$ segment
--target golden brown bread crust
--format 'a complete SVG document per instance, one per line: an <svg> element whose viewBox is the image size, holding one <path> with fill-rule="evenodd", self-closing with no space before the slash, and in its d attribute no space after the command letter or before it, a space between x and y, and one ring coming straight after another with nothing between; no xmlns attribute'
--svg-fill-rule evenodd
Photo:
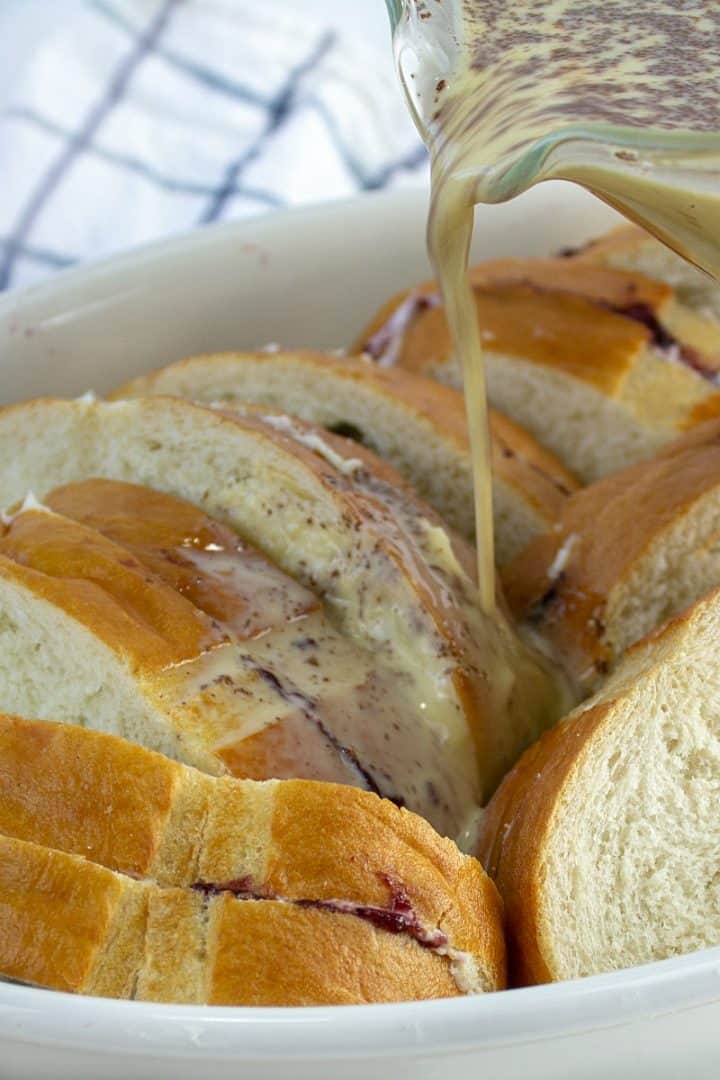
<svg viewBox="0 0 720 1080"><path fill-rule="evenodd" d="M511 283L479 285L474 291L483 344L486 351L519 356L530 362L555 369L591 384L608 395L616 393L637 357L650 342L650 332L641 324L605 309L583 296L564 292L541 291L529 285ZM421 309L404 333L397 358L399 366L420 374L432 374L451 359L453 351L451 336L443 308L435 306Z"/></svg>
<svg viewBox="0 0 720 1080"><path fill-rule="evenodd" d="M683 425L683 429L690 429L714 419L720 418L720 393L714 393L704 400L697 403L688 415Z"/></svg>
<svg viewBox="0 0 720 1080"><path fill-rule="evenodd" d="M62 855L49 849L0 836L0 971L4 976L62 991L96 993L126 998L131 991L134 972L141 960L145 913L144 886L119 877L104 869L77 857ZM113 938L120 963L114 955L108 965L104 954Z"/></svg>
<svg viewBox="0 0 720 1080"><path fill-rule="evenodd" d="M483 956L496 984L504 980L502 952L498 950L497 928L503 918L496 891L475 860L460 856L454 844L437 836L424 820L355 789L333 787L332 798L322 785L288 780L277 789L271 832L272 846L263 887L275 894L304 899L309 888L312 899L330 900L341 897L386 908L397 888L403 889L422 925L443 930L457 950Z"/></svg>
<svg viewBox="0 0 720 1080"><path fill-rule="evenodd" d="M590 391L622 407L618 418L631 442L642 432L647 452L674 433L717 413L719 406L705 403L718 396L712 387L720 367L720 325L702 311L678 301L672 287L639 274L611 268L580 258L564 259L504 259L479 265L471 271L484 348L490 359L491 401L494 397L543 440L542 426L531 411L532 401L525 398L528 370L507 369L505 357L545 369L557 393L557 377L566 378L571 425L576 393ZM435 282L427 282L388 301L354 346L366 350L382 364L394 364L456 384L458 377L451 339ZM596 459L576 463L582 475L593 477L606 471ZM547 434L548 441L558 450L561 442ZM567 459L568 447L559 452Z"/></svg>
<svg viewBox="0 0 720 1080"><path fill-rule="evenodd" d="M684 360L707 376L717 376L720 369L720 309L718 305L718 291L710 277L688 262L643 229L631 225L620 226L576 251L568 252L566 273L570 278L575 270L583 277L594 269L624 273L627 269L657 280L653 283L668 290L666 297L634 305L634 317L646 318L649 311L657 317L654 330L660 328L669 343L673 338L683 346Z"/></svg>
<svg viewBox="0 0 720 1080"><path fill-rule="evenodd" d="M89 857L105 866L168 886L199 885L195 892L171 889L150 899L150 971L141 979L142 994L156 1000L170 992L173 1000L197 1000L198 976L183 963L177 978L161 955L169 940L192 942L207 905L212 910L208 943L215 955L209 1001L280 1004L381 1000L461 993L453 972L453 954L471 954L488 988L505 985L501 906L497 892L476 861L464 856L418 817L357 789L299 781L257 783L209 778L114 737L70 726L0 715L0 835ZM84 954L82 971L89 972L123 878L87 871L105 915ZM33 977L5 967L0 949L0 967L6 974L42 983L53 974L32 967ZM65 988L83 991L87 981L64 967ZM59 866L73 872L81 860L74 859ZM245 897L234 901L224 887ZM452 955L442 954L445 939Z"/></svg>
<svg viewBox="0 0 720 1080"><path fill-rule="evenodd" d="M420 947L407 935L383 933L366 920L350 914L271 900L235 899L228 891L209 898L187 890L169 889L150 893L146 964L138 980L137 998L142 1000L253 1006L300 1006L373 1003L458 996L459 990L444 956ZM169 964L168 947L175 941L177 956L190 955L191 964Z"/></svg>
<svg viewBox="0 0 720 1080"><path fill-rule="evenodd" d="M209 895L198 890L164 889L118 875L83 859L31 844L0 837L0 973L6 977L60 991L152 1001L225 1005L314 1005L353 1004L459 996L461 992L447 957L435 948L421 946L410 934L386 932L368 918L327 907L234 897L228 890Z"/></svg>
<svg viewBox="0 0 720 1080"><path fill-rule="evenodd" d="M660 311L672 294L672 288L665 283L653 280L641 274L582 262L579 254L572 258L505 258L485 261L470 268L469 272L471 284L475 287L491 285L530 285L541 291L570 293L601 302L611 308L621 309L636 304L646 305L654 311ZM407 296L432 297L440 292L437 281L429 279L411 289L396 293L378 313L371 324L372 330L362 333L356 343L355 352L361 353L363 343L386 324L387 319Z"/></svg>
<svg viewBox="0 0 720 1080"><path fill-rule="evenodd" d="M589 382L609 395L616 392L638 353L651 341L650 332L642 323L614 312L637 305L653 311L660 309L670 293L669 287L638 275L591 266L575 266L564 260L507 260L482 263L471 271L479 321L483 331L483 345L487 351L511 354L561 371ZM436 304L420 305L406 323L394 361L404 369L430 374L451 357L452 344L443 309ZM430 281L392 297L357 340L355 350L360 352L375 338L398 308L411 302L413 297L437 294L437 283Z"/></svg>
<svg viewBox="0 0 720 1080"><path fill-rule="evenodd" d="M80 854L125 873L155 878L164 885L187 885L196 880L212 883L245 878L255 891L295 899L344 899L383 906L390 895L386 877L411 880L417 889L416 910L432 925L444 914L448 891L465 893L467 881L471 882L469 909L448 914L453 928L462 938L475 933L473 905L493 904L493 890L474 862L461 855L451 841L440 838L423 819L359 789L304 781L258 783L223 779L213 779L118 738L69 725L0 715L0 743L3 767L0 776L0 833ZM200 848L186 810L191 794L196 799L195 822L202 822ZM174 841L185 845L187 857L166 862Z"/></svg>
<svg viewBox="0 0 720 1080"><path fill-rule="evenodd" d="M60 515L30 510L17 514L0 532L0 567L5 575L13 575L39 596L60 607L85 624L92 625L96 633L117 653L130 656L134 670L153 672L179 664L225 641L221 628L178 591L149 576L142 562L97 532Z"/></svg>
<svg viewBox="0 0 720 1080"><path fill-rule="evenodd" d="M197 609L229 628L239 639L250 639L321 608L316 596L281 571L255 548L243 543L237 533L215 521L192 504L138 485L93 479L84 482L61 486L45 496L44 505L57 513L89 527L124 548L146 568ZM230 572L229 559L231 554L234 574Z"/></svg>
<svg viewBox="0 0 720 1080"><path fill-rule="evenodd" d="M423 819L359 789L304 781L258 783L206 777L192 769L116 737L69 725L0 715L0 833L76 853L133 876L155 878L163 884L187 885L196 879L212 882L253 876L256 890L294 898L312 898L329 900L336 896L381 905L388 897L387 874L425 882L425 898L418 898L419 910L432 923L442 914L444 901L437 889L458 890L469 872L472 879L477 866L459 854L452 841L441 839ZM187 858L166 863L174 833L186 847ZM203 823L200 849L186 809L192 796L197 802L193 820ZM475 899L488 893L485 885ZM175 812L182 803L183 819Z"/></svg>
<svg viewBox="0 0 720 1080"><path fill-rule="evenodd" d="M164 831L168 828L173 804L179 799L183 768L166 758L116 738L60 724L0 715L0 834L84 856L91 861L136 877L150 876ZM186 815L185 827L189 838L193 833L203 815Z"/></svg>
<svg viewBox="0 0 720 1080"><path fill-rule="evenodd" d="M640 274L591 264L579 266L575 261L563 258L545 258L519 259L507 258L484 262L471 269L471 280L474 285L495 284L522 284L531 285L542 291L559 291L585 297L620 312L640 304L659 314L674 292L666 283L653 280Z"/></svg>
<svg viewBox="0 0 720 1080"><path fill-rule="evenodd" d="M667 284L575 259L552 260L504 260L476 268L474 294L485 350L489 399L552 449L583 480L589 483L631 462L645 459L683 430L720 411L716 386L720 354L720 323L696 306L681 301ZM436 286L430 283L390 300L355 346L364 348L382 365L400 365L458 386L462 377ZM602 438L593 418L599 418L607 439Z"/></svg>
<svg viewBox="0 0 720 1080"><path fill-rule="evenodd" d="M617 472L573 495L567 502L554 531L534 538L523 552L502 569L507 598L516 618L529 620L551 644L574 680L588 687L608 671L618 657L612 629L607 628L613 602L653 543L659 542L665 529L683 519L703 495L716 491L720 474L720 421L712 421L694 429L652 459Z"/></svg>
<svg viewBox="0 0 720 1080"><path fill-rule="evenodd" d="M445 956L421 947L408 935L386 933L355 915L275 901L235 899L229 891L207 897L196 891L158 888L124 878L84 860L38 846L0 837L0 971L4 976L56 990L142 1000L235 1005L295 1005L350 1004L457 996L460 992Z"/></svg>
<svg viewBox="0 0 720 1080"><path fill-rule="evenodd" d="M234 901L226 894L216 903L211 926L214 961L207 1003L217 1005L243 1004L296 1006L371 1003L458 996L458 989L444 957L420 948L405 935L383 935L368 922L351 915L270 902Z"/></svg>

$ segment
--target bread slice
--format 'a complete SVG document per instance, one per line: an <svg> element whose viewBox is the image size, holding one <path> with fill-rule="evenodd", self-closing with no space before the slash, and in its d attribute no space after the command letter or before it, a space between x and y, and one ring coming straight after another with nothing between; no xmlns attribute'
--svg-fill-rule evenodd
<svg viewBox="0 0 720 1080"><path fill-rule="evenodd" d="M505 899L512 982L526 984L573 978L632 966L720 944L720 903L718 895L717 807L720 796L720 677L715 659L720 621L720 593L715 591L631 650L599 694L570 715L530 749L505 779L484 815L479 851Z"/></svg>
<svg viewBox="0 0 720 1080"><path fill-rule="evenodd" d="M720 399L715 383L720 353L720 325L682 305L667 285L625 272L608 270L573 260L503 260L478 266L473 272L475 296L482 331L490 403L521 424L586 483L628 464L646 458L685 428L719 413ZM392 364L459 386L461 378L436 284L429 282L390 300L355 343L382 364Z"/></svg>
<svg viewBox="0 0 720 1080"><path fill-rule="evenodd" d="M30 488L43 497L58 483L100 476L137 481L184 498L231 527L323 603L315 618L337 654L327 669L307 665L293 623L285 627L281 652L275 635L224 645L216 638L230 632L226 623L213 627L207 611L198 611L189 631L179 613L180 595L166 601L169 584L134 564L121 542L84 533L91 525L29 509L12 522L0 571L3 642L0 658L3 708L29 715L73 719L134 739L214 773L223 770L251 776L297 775L297 754L311 738L315 749L328 750L315 705L327 676L346 679L346 697L331 699L321 716L343 773L318 775L368 785L424 814L444 833L456 836L477 804L486 798L519 751L559 714L565 699L548 667L523 645L502 615L492 623L477 609L475 589L432 511L386 479L387 469L363 448L298 427L299 421L239 417L174 399L155 397L120 403L37 402L0 412L0 499L9 504ZM104 586L90 591L97 604L82 603L70 576ZM294 732L290 763L276 718L279 714ZM250 756L248 737L260 732L263 744ZM47 540L54 525L61 529L55 552ZM99 565L83 568L86 552L96 552ZM375 721L358 723L358 713Z"/></svg>
<svg viewBox="0 0 720 1080"><path fill-rule="evenodd" d="M123 546L113 543L91 528L46 510L27 510L14 517L0 543L0 598L5 621L0 698L8 708L67 720L80 713L86 723L126 736L209 771L251 777L306 776L357 784L419 806L449 831L458 830L475 803L475 770L472 766L451 785L450 759L437 768L438 754L444 757L433 729L418 722L417 705L410 682L336 630L322 609L263 631L256 637L229 641L221 624ZM204 607L220 609L222 599L204 579ZM74 493L72 484L58 493L66 502ZM106 497L114 482L89 482L102 485ZM261 603L262 591L244 594ZM435 719L443 713L443 702L433 709ZM149 491L143 502L158 505Z"/></svg>
<svg viewBox="0 0 720 1080"><path fill-rule="evenodd" d="M720 582L720 422L712 421L698 427L651 459L616 473L572 496L554 530L536 539L505 568L504 581L510 606L519 619L528 621L551 645L574 681L587 690L605 676L629 646Z"/></svg>
<svg viewBox="0 0 720 1080"><path fill-rule="evenodd" d="M482 992L504 986L504 950L499 897L478 863L435 834L425 821L370 794L349 787L303 781L253 782L211 778L114 737L68 725L4 716L0 716L0 974L57 988L150 1000L227 1004L311 1004L395 1000ZM17 948L32 933L43 950Z"/></svg>
<svg viewBox="0 0 720 1080"><path fill-rule="evenodd" d="M217 889L164 889L117 874L82 859L32 844L0 837L0 975L45 988L89 995L183 1004L291 1006L374 1003L456 996L502 988L486 980L496 969L479 972L473 955L451 947L444 931L428 931L411 920L404 909L372 909L334 903L257 898L225 885ZM467 973L477 980L472 990ZM401 923L409 928L394 930Z"/></svg>
<svg viewBox="0 0 720 1080"><path fill-rule="evenodd" d="M250 401L277 408L363 443L397 468L449 524L469 540L474 536L472 461L463 400L460 392L410 372L379 367L366 359L338 358L320 352L289 352L231 353L192 357L131 381L110 396L117 399L152 394L171 394L202 402L219 402L230 408ZM496 559L501 565L521 549L531 536L552 526L568 493L578 488L576 479L529 435L499 413L491 413Z"/></svg>
<svg viewBox="0 0 720 1080"><path fill-rule="evenodd" d="M567 254L573 263L580 259L584 263L636 272L670 285L683 303L703 317L720 321L720 288L714 280L645 231L633 225L622 225L576 250L571 250Z"/></svg>

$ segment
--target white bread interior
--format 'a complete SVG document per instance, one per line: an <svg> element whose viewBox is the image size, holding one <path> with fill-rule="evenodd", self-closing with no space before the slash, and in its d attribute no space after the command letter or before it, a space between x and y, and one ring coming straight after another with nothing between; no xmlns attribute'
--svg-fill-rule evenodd
<svg viewBox="0 0 720 1080"><path fill-rule="evenodd" d="M712 392L699 376L671 366L669 362L646 349L638 366L627 377L621 394L611 396L579 378L526 361L522 357L492 352L486 352L488 391L491 402L529 430L585 482L589 483L626 465L649 457L678 432L688 412Z"/></svg>
<svg viewBox="0 0 720 1080"><path fill-rule="evenodd" d="M0 699L3 708L23 715L78 723L120 736L216 775L245 767L247 740L291 724L298 709L294 702L310 689L298 682L289 657L281 650L283 636L264 635L257 643L213 640L210 650L181 654L184 634L168 632L161 644L159 662L149 655L153 642L142 637L150 612L166 604L170 590L139 566L144 602L136 618L126 613L96 578L76 570L73 579L49 577L22 562L30 556L22 549L18 560L0 554ZM345 712L355 723L346 725L343 714L325 721L333 741L318 736L311 714L301 724L310 770L299 773L366 786L372 783L378 791L418 808L448 834L459 833L481 797L471 723L474 702L465 715L459 693L450 709L444 697L432 699L426 686L428 722L419 710L410 669L391 671L363 651L350 652L348 660L357 662L357 684L352 682L340 637L324 660L344 668L308 669L310 678L331 696L336 682L339 692L334 708L343 710L343 678L349 676L344 693L374 699L362 682L362 670L384 672L389 694L394 678L401 692L393 697L396 712L357 713L349 700ZM58 521L78 547L95 542L91 530L43 510L27 510L18 515L13 526L47 533L47 544L56 544L53 529ZM124 568L131 555L124 548L106 541L107 566ZM284 688L277 694L255 670L255 662L281 680ZM187 623L201 614L171 603L168 614ZM78 590L89 588L94 592L101 588L100 603L89 608ZM313 619L308 631L325 638L323 627ZM281 743L276 766L287 769ZM59 597L47 591L57 585L68 586ZM445 659L437 670L447 671Z"/></svg>
<svg viewBox="0 0 720 1080"><path fill-rule="evenodd" d="M691 369L672 363L648 344L640 346L628 372L611 388L599 386L589 379L490 348L484 352L489 401L525 428L585 483L591 483L625 466L650 457L693 422L695 411L702 417L709 401L716 398L716 387ZM453 357L447 362L430 365L427 372L451 386L461 386L461 374ZM577 346L578 366L583 365L583 347L580 341Z"/></svg>

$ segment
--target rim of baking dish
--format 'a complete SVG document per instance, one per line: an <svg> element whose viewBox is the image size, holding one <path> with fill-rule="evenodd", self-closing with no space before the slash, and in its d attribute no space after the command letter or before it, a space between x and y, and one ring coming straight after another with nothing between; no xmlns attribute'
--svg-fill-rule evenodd
<svg viewBox="0 0 720 1080"><path fill-rule="evenodd" d="M432 1056L557 1039L584 1032L616 1028L701 1007L720 999L720 946L684 956L584 979L470 997L394 1004L317 1007L236 1007L156 1004L79 996L9 983L0 985L0 1039L4 1041L132 1056L180 1057L193 1060L291 1061L375 1058L419 1053Z"/></svg>

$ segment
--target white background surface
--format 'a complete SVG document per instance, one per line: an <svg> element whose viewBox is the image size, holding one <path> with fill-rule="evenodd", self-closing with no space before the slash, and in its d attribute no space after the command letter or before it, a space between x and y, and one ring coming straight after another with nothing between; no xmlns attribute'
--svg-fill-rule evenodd
<svg viewBox="0 0 720 1080"><path fill-rule="evenodd" d="M213 221L258 215L270 209L347 197L358 191L426 183L426 162L393 68L390 28L383 0L176 0L171 8L162 0L0 0L0 289L28 284L66 266Z"/></svg>
<svg viewBox="0 0 720 1080"><path fill-rule="evenodd" d="M384 0L314 0L295 0L309 16L321 20L343 33L348 33L387 49L390 57L390 38L389 23L385 8Z"/></svg>
<svg viewBox="0 0 720 1080"><path fill-rule="evenodd" d="M67 17L68 12L79 4L80 0L0 0L0 107L6 101L14 81L28 54L40 37L46 34L58 18ZM391 59L389 23L383 0L287 0L289 9L295 11L301 9L307 16L338 31L386 50L389 64Z"/></svg>

